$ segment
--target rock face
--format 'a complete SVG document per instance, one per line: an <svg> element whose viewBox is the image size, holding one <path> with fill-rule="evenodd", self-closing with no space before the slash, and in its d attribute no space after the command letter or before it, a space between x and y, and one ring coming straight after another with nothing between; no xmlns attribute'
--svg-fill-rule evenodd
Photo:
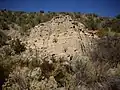
<svg viewBox="0 0 120 90"><path fill-rule="evenodd" d="M73 55L77 53L82 54L80 55L88 54L89 50L89 48L90 50L92 45L93 39L94 38L96 38L95 34L93 37L90 33L88 33L86 28L85 30L85 26L81 23L73 20L72 19L71 17L66 15L67 16L58 15L60 16L55 17L50 21L45 23L39 24L41 25L36 26L32 29L31 30L29 37L27 38L25 42L27 42L27 47L30 48L40 50L44 48L47 52L51 54L55 54L60 55L58 54L64 53L68 55Z"/></svg>

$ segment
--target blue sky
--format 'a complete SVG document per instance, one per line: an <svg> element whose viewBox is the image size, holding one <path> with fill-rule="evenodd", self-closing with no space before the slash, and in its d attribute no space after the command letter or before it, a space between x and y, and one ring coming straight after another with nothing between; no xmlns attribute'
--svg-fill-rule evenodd
<svg viewBox="0 0 120 90"><path fill-rule="evenodd" d="M0 9L7 8L5 9L14 10L33 11L38 11L42 10L47 11L56 11L58 12L63 11L74 12L91 13L95 13L102 16L117 16L115 15L120 14L120 0L0 0Z"/></svg>

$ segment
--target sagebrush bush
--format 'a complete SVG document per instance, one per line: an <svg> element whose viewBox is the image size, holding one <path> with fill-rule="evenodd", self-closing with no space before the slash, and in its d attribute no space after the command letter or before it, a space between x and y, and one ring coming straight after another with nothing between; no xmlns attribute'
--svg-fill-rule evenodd
<svg viewBox="0 0 120 90"><path fill-rule="evenodd" d="M16 40L12 40L11 47L15 52L16 54L20 54L22 52L26 50L25 44L24 43L20 43L22 42L18 39L14 39Z"/></svg>
<svg viewBox="0 0 120 90"><path fill-rule="evenodd" d="M108 31L106 30L99 30L96 34L97 36L102 37L106 36L108 33Z"/></svg>
<svg viewBox="0 0 120 90"><path fill-rule="evenodd" d="M4 43L6 42L8 38L6 34L1 31L0 32L0 47L6 44Z"/></svg>
<svg viewBox="0 0 120 90"><path fill-rule="evenodd" d="M96 61L97 60L103 62L107 62L114 66L115 65L116 66L119 62L120 64L120 52L119 54L120 50L120 47L119 49L120 43L120 37L118 36L111 36L107 35L107 36L100 38L102 39L97 40L97 47L94 48L94 52L90 54L94 55L92 56L92 60Z"/></svg>
<svg viewBox="0 0 120 90"><path fill-rule="evenodd" d="M73 86L74 90L85 90L83 89L88 90L119 90L119 76L120 78L119 74L116 73L120 71L118 69L117 71L114 67L113 69L110 64L105 62L95 61L94 62L90 60L89 59L88 57L84 56L78 56L78 55L74 57L73 60L74 60L72 64L72 69L73 67L74 74L71 80L73 80L72 84L71 85ZM112 69L114 71L109 71Z"/></svg>

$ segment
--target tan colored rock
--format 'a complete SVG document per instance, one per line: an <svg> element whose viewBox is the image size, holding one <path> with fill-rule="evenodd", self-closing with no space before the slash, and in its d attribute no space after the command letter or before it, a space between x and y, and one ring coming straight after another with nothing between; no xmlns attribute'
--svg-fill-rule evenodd
<svg viewBox="0 0 120 90"><path fill-rule="evenodd" d="M88 52L91 47L92 39L95 37L91 37L91 35L85 31L85 28L83 24L79 22L72 20L72 18L68 15L64 16L60 15L56 17L55 17L50 21L47 22L42 25L35 26L35 28L31 29L30 36L26 39L27 45L27 47L31 47L29 48L40 50L41 47L45 47L47 52L50 53L54 53L59 55L61 53L73 54L74 56L77 52L78 53L82 55ZM77 25L74 25L74 23L77 23ZM74 26L76 27L74 28L70 28ZM86 33L87 33L88 34L84 34ZM82 32L83 30L84 32ZM80 30L82 31L79 31ZM87 50L84 50L85 49Z"/></svg>

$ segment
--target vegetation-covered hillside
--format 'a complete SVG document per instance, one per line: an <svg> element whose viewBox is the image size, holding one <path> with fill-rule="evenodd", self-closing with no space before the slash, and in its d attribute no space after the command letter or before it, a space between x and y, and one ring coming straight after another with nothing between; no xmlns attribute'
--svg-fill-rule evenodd
<svg viewBox="0 0 120 90"><path fill-rule="evenodd" d="M16 11L4 10L0 10L0 29L7 30L9 30L10 27L14 28L14 24L16 24L21 27L22 30L25 31L28 29L29 29L40 23L42 23L50 20L55 16L61 14L65 15L69 15L76 20L82 22L86 27L87 28L90 30L106 30L110 29L112 31L116 32L120 32L120 20L119 15L113 18L105 17L101 17L95 14L85 14L77 12L69 13L71 12L46 12L42 11L38 12L30 12Z"/></svg>
<svg viewBox="0 0 120 90"><path fill-rule="evenodd" d="M14 24L17 24L19 26L25 31L28 29L29 29L40 23L48 21L52 19L53 17L54 15L55 17L55 13L44 13L44 11L36 12L31 12L29 13L21 11L13 11L5 10L1 10L0 13L0 28L4 30L7 30L5 29L9 30L10 25L13 29L14 28Z"/></svg>
<svg viewBox="0 0 120 90"><path fill-rule="evenodd" d="M46 12L42 11L38 12L26 12L20 11L0 10L0 90L120 90L120 15L112 18L108 17L102 17L95 14L87 14L76 12Z"/></svg>

